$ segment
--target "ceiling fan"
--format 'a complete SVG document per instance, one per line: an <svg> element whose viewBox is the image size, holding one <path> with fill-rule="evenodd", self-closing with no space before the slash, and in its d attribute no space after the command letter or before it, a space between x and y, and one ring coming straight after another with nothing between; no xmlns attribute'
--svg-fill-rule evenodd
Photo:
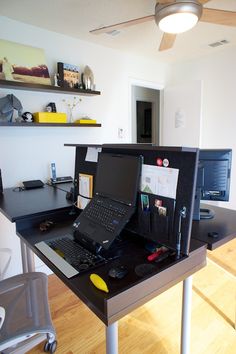
<svg viewBox="0 0 236 354"><path fill-rule="evenodd" d="M156 2L155 10L155 14L107 26L91 30L90 33L95 34L99 34L106 33L121 29L129 26L136 25L149 21L155 20L157 24L164 33L159 47L159 51L167 50L173 47L177 34L188 30L195 26L198 21L206 22L214 24L230 26L236 26L236 12L220 10L202 7L211 0L160 0Z"/></svg>

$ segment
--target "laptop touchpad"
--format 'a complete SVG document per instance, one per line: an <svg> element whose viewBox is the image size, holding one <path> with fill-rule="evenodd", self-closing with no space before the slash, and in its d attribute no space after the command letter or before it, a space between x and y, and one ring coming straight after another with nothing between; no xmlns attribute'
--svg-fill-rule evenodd
<svg viewBox="0 0 236 354"><path fill-rule="evenodd" d="M95 225L90 223L90 224L87 225L86 230L89 235L93 235L96 229L96 226Z"/></svg>

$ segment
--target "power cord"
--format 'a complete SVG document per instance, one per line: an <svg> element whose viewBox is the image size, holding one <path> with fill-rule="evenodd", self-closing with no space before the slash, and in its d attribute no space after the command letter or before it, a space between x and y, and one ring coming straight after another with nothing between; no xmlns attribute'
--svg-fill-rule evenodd
<svg viewBox="0 0 236 354"><path fill-rule="evenodd" d="M15 189L14 187L12 191L15 192L21 192L25 190L25 188L23 187L15 187Z"/></svg>

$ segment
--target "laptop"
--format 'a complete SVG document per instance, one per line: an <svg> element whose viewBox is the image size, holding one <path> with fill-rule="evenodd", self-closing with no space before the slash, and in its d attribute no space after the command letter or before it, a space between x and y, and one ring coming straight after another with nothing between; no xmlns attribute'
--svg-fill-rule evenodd
<svg viewBox="0 0 236 354"><path fill-rule="evenodd" d="M119 155L104 153L100 153L97 168L94 195L92 199L73 224L74 232L73 236L70 234L59 236L47 241L42 241L36 244L36 248L48 258L66 277L70 278L84 272L92 269L116 257L116 253L110 252L109 249L116 238L120 233L135 211L136 205L137 192L139 187L140 179L142 158L139 156Z"/></svg>
<svg viewBox="0 0 236 354"><path fill-rule="evenodd" d="M84 244L89 249L97 251L101 248L108 250L117 236L119 235L135 211L136 207L137 192L139 188L142 160L141 156L120 155L109 153L100 153L97 166L96 177L94 192L94 196L90 202L80 214L73 224L75 231L74 237Z"/></svg>

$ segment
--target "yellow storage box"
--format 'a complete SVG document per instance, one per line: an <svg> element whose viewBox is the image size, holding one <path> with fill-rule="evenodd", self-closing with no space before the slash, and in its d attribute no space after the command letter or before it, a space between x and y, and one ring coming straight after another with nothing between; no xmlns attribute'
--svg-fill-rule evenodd
<svg viewBox="0 0 236 354"><path fill-rule="evenodd" d="M97 122L97 121L93 119L89 119L81 118L83 119L78 119L73 123L86 124L96 124Z"/></svg>
<svg viewBox="0 0 236 354"><path fill-rule="evenodd" d="M34 121L38 123L65 123L67 122L67 118L66 113L45 112L44 112L37 112L33 114L34 118Z"/></svg>

